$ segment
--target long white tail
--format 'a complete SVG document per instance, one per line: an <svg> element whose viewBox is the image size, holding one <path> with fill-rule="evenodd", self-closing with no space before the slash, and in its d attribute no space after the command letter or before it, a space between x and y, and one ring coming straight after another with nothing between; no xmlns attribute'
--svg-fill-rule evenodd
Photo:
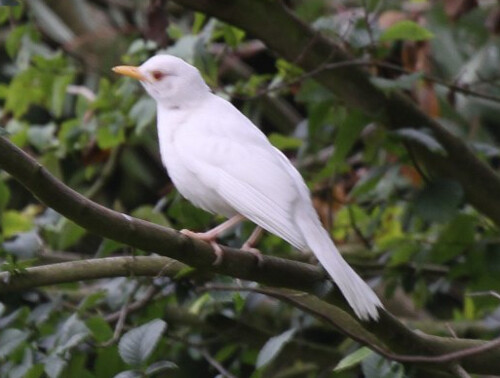
<svg viewBox="0 0 500 378"><path fill-rule="evenodd" d="M307 244L334 281L355 313L361 320L378 319L378 307L383 307L379 299L373 291L357 274L347 263L340 254L330 237L328 233L322 226L317 215L308 210L296 212L295 221L302 233Z"/></svg>

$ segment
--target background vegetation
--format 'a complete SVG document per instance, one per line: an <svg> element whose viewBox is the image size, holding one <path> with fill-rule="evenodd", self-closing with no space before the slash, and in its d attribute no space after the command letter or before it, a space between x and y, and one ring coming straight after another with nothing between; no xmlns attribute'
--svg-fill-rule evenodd
<svg viewBox="0 0 500 378"><path fill-rule="evenodd" d="M0 182L0 301L0 377L356 377L386 377L500 375L500 342L496 338L500 328L500 187L499 170L500 112L500 8L496 1L452 0L445 1L193 0L164 1L102 0L27 0L14 7L0 7ZM313 194L317 210L346 259L376 289L387 308L379 323L359 323L310 257L300 254L274 235L265 235L258 248L269 256L258 266L253 255L237 250L253 227L246 223L221 240L228 247L223 265L214 268L212 249L200 242L192 242L170 229L204 230L223 220L200 211L179 196L160 163L155 126L155 104L133 80L115 77L109 69L118 64L139 64L156 53L174 54L197 66L215 92L233 102L299 167Z"/></svg>

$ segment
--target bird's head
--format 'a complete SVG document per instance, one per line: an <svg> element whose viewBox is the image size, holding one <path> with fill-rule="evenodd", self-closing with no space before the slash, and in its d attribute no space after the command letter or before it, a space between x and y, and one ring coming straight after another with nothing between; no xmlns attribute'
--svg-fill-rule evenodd
<svg viewBox="0 0 500 378"><path fill-rule="evenodd" d="M113 68L114 72L139 80L149 94L156 100L158 104L168 108L173 107L182 107L190 104L195 103L211 92L200 74L196 68L177 57L169 55L155 55L138 67L132 66L117 66Z"/></svg>

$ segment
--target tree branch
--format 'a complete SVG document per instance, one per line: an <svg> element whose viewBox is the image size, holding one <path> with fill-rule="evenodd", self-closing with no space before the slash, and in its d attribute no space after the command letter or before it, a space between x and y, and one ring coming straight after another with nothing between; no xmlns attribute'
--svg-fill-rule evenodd
<svg viewBox="0 0 500 378"><path fill-rule="evenodd" d="M263 256L260 264L252 253L224 247L224 259L220 265L211 265L216 258L215 254L208 244L187 237L174 230L134 218L108 209L87 199L60 182L36 161L5 138L0 137L0 167L13 176L44 203L81 226L98 235L118 241L143 250L167 256L197 268L247 280L256 281L270 286L281 287L308 292L334 305L336 317L339 330L348 329L356 334L356 327L360 327L357 335L372 333L395 353L428 356L456 351L485 344L484 341L474 340L452 339L452 344L445 338L425 336L411 331L390 314L382 310L378 322L360 322L353 317L352 312L337 290L324 290L329 285L322 270L307 264L267 256ZM111 259L76 261L39 267L30 268L24 273L10 276L5 272L9 279L0 283L0 292L4 293L52 283L56 283L55 271L60 283L87 279L131 275L156 275L160 272L174 274L185 265L160 257L127 257L118 264ZM500 353L498 349L472 357L464 357L461 362L462 366L472 373L500 374L498 363Z"/></svg>
<svg viewBox="0 0 500 378"><path fill-rule="evenodd" d="M0 294L11 293L42 286L67 283L86 280L116 277L139 276L155 276L161 274L169 277L173 277L187 266L175 260L161 256L125 256L123 257L112 257L96 259L88 259L40 266L29 268L24 272L16 274L12 274L8 272L0 272Z"/></svg>
<svg viewBox="0 0 500 378"><path fill-rule="evenodd" d="M327 65L348 62L353 59L341 47L300 20L278 1L250 0L174 0L179 4L206 13L243 29L261 40L270 48L286 59L298 65L308 72L317 71L315 78L326 87L343 99L348 106L358 108L391 129L406 128L429 129L447 152L446 157L430 151L421 145L413 142L409 144L428 170L436 175L453 179L461 184L468 201L500 226L500 199L497 195L500 191L500 177L488 166L476 157L466 144L446 130L438 123L419 110L408 98L397 92L385 93L372 84L366 72L358 67L348 65L330 70L324 69Z"/></svg>

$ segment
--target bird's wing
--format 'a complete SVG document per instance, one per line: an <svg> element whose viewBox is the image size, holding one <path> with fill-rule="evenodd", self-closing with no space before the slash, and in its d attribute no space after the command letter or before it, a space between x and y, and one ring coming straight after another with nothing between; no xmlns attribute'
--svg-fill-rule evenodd
<svg viewBox="0 0 500 378"><path fill-rule="evenodd" d="M181 153L184 166L189 167L202 183L208 187L239 213L269 231L279 236L301 250L311 250L328 272L360 319L378 318L378 307L382 307L380 301L372 290L352 269L343 259L327 232L322 226L310 200L309 193L302 178L284 155L273 147L259 130L230 104L214 104L209 110L200 112L183 126L183 130L177 150Z"/></svg>
<svg viewBox="0 0 500 378"><path fill-rule="evenodd" d="M189 138L184 137L189 143L189 148L184 150L185 163L202 182L209 186L239 213L265 229L283 238L296 247L302 250L306 249L305 240L293 219L297 201L310 201L308 192L300 175L282 153L273 147L259 130L237 110L231 107L225 107L223 115L215 119L209 116L198 120L192 120L194 132L186 128ZM203 122L204 128L200 130L196 122Z"/></svg>

